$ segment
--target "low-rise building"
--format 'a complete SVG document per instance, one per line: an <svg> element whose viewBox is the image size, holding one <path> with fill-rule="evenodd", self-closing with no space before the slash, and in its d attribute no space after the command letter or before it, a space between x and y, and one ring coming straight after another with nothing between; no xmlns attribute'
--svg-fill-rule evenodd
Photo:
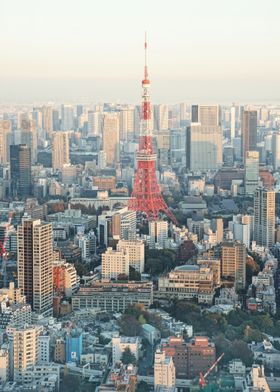
<svg viewBox="0 0 280 392"><path fill-rule="evenodd" d="M133 337L119 336L117 337L113 337L112 342L112 357L113 365L117 364L116 363L121 361L122 355L127 348L129 348L131 352L135 357L137 362L139 357L140 343L140 338L138 337Z"/></svg>
<svg viewBox="0 0 280 392"><path fill-rule="evenodd" d="M72 300L72 309L75 310L96 308L110 312L123 312L128 306L136 304L143 304L147 309L153 302L153 287L152 282L137 282L119 283L100 281L91 283L93 284L89 287L81 287L78 292L73 295Z"/></svg>

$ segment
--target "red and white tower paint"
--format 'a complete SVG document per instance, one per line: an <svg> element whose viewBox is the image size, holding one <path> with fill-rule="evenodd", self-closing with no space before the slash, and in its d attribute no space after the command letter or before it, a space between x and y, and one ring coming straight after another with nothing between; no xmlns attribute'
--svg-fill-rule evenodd
<svg viewBox="0 0 280 392"><path fill-rule="evenodd" d="M153 146L153 140L151 126L151 110L150 95L149 91L150 87L150 81L148 77L147 56L147 41L145 35L145 42L144 46L145 50L145 57L144 78L142 82L142 94L141 117L141 124L139 142L139 149L137 153L137 166L132 194L128 204L129 209L145 214L148 220L157 220L160 213L161 212L170 218L174 223L176 220L163 199L156 175L156 168L155 164L158 156L154 153Z"/></svg>

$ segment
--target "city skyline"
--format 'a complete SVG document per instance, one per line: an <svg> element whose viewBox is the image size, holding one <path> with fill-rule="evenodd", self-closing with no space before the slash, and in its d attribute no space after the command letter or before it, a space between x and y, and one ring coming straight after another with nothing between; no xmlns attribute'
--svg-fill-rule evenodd
<svg viewBox="0 0 280 392"><path fill-rule="evenodd" d="M279 99L278 88L280 81L278 74L280 57L276 49L280 31L276 19L280 6L276 0L269 0L266 7L259 1L237 1L233 4L225 4L221 0L189 2L177 0L170 5L167 1L155 1L150 4L146 1L131 4L126 0L95 5L87 0L83 0L77 8L75 1L48 2L48 7L40 8L34 0L24 2L14 1L1 5L0 30L3 39L0 43L1 50L5 55L5 60L0 66L1 101L25 102L42 101L102 101L139 102L140 89L139 77L142 73L142 50L144 31L148 30L149 48L149 64L152 82L152 96L154 102L174 103L182 101L212 103L247 102L274 102ZM13 24L7 17L13 14Z"/></svg>

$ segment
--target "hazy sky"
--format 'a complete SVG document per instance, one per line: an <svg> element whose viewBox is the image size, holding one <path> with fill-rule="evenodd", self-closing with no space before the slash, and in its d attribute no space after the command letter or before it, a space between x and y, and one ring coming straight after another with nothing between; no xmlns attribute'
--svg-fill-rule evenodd
<svg viewBox="0 0 280 392"><path fill-rule="evenodd" d="M137 102L140 98L140 82L143 71L143 45L144 31L148 30L149 51L148 55L153 102L186 102L280 101L280 0L274 0L75 0L0 0L0 102L11 101L62 100L77 100Z"/></svg>

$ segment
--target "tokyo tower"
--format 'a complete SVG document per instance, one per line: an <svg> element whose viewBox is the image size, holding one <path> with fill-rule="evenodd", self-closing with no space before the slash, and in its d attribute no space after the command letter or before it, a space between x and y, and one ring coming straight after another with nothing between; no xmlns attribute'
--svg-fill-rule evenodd
<svg viewBox="0 0 280 392"><path fill-rule="evenodd" d="M160 186L157 181L155 164L158 156L154 153L153 146L153 142L152 131L150 127L151 119L151 107L149 90L150 86L150 82L148 78L147 55L147 41L145 36L144 50L145 48L145 57L144 78L142 82L142 94L141 117L141 122L139 142L139 148L137 154L137 166L132 194L128 204L128 209L144 213L148 220L157 220L161 211L163 213L168 217L176 224L176 219L167 206L161 194Z"/></svg>

